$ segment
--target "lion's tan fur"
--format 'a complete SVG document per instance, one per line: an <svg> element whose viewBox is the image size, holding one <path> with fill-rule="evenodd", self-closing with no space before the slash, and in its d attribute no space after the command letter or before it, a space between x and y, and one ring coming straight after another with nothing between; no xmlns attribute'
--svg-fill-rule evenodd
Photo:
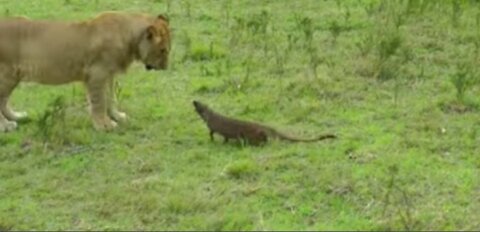
<svg viewBox="0 0 480 232"><path fill-rule="evenodd" d="M138 60L150 68L157 69L166 69L170 44L170 35L167 21L161 16L115 12L106 12L89 21L75 22L66 22L37 20L15 17L0 20L0 131L7 131L13 129L16 125L14 121L23 115L13 112L7 105L8 98L18 82L27 81L53 85L69 83L75 81L82 81L87 88L90 101L94 124L97 129L112 129L116 124L111 119L119 121L126 116L113 108L113 77L117 74L125 71L133 61Z"/></svg>

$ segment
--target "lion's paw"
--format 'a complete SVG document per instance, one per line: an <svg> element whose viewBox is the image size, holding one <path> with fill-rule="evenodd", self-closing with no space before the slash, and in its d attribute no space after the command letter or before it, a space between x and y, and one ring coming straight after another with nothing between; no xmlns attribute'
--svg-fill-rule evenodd
<svg viewBox="0 0 480 232"><path fill-rule="evenodd" d="M101 131L110 131L117 127L118 124L114 121L109 119L104 119L106 120L98 120L94 121L94 126L96 130Z"/></svg>
<svg viewBox="0 0 480 232"><path fill-rule="evenodd" d="M15 130L17 126L17 123L13 121L9 121L5 120L6 121L0 122L0 132L7 132Z"/></svg>
<svg viewBox="0 0 480 232"><path fill-rule="evenodd" d="M119 122L126 122L128 118L127 114L123 112L117 111L112 111L110 114L110 116L114 121Z"/></svg>
<svg viewBox="0 0 480 232"><path fill-rule="evenodd" d="M27 118L28 116L27 112L21 112L9 111L11 112L6 112L5 115L7 118L8 119L12 121L21 121Z"/></svg>

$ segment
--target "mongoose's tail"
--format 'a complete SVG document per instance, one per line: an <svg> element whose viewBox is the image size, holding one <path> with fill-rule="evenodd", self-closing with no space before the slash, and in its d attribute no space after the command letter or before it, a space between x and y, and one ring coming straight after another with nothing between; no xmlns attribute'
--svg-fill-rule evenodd
<svg viewBox="0 0 480 232"><path fill-rule="evenodd" d="M293 137L277 131L278 130L272 129L274 128L267 127L266 130L271 137L276 137L285 140L295 142L314 142L327 139L333 139L337 138L337 136L333 134L324 134L315 138L308 139Z"/></svg>

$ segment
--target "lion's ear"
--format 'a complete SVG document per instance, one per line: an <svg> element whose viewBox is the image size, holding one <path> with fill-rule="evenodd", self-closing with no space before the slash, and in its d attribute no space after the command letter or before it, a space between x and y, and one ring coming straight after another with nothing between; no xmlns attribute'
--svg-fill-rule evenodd
<svg viewBox="0 0 480 232"><path fill-rule="evenodd" d="M147 27L146 32L146 36L148 40L154 43L159 43L163 40L162 39L155 27L156 26L151 25Z"/></svg>
<svg viewBox="0 0 480 232"><path fill-rule="evenodd" d="M167 22L168 24L169 20L168 16L167 16L163 14L160 14L156 17L159 19L161 19Z"/></svg>

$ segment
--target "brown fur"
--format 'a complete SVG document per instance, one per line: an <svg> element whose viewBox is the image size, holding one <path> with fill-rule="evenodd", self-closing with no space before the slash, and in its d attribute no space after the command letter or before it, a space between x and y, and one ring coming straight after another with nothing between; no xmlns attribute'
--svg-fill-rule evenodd
<svg viewBox="0 0 480 232"><path fill-rule="evenodd" d="M125 71L133 61L139 61L145 64L146 69L167 69L170 46L170 33L167 19L163 16L152 16L144 14L139 14L116 12L105 12L91 20L80 22L69 22L38 20L32 20L20 17L0 19L0 131L7 131L15 129L17 120L27 115L15 112L7 105L8 99L15 87L21 82L34 82L51 85L65 84L77 81L84 83L87 89L93 122L96 129L103 130L109 130L116 126L116 121L126 120L126 114L117 111L115 107L114 84L114 76Z"/></svg>
<svg viewBox="0 0 480 232"><path fill-rule="evenodd" d="M226 142L230 139L234 139L243 140L249 144L254 145L259 145L267 142L269 136L295 142L312 142L330 138L336 138L336 135L328 134L311 139L305 139L295 138L281 133L270 127L258 123L245 121L227 117L214 111L204 104L198 101L192 101L196 111L206 123L210 131L211 140L214 140L213 134L217 133L223 136Z"/></svg>

